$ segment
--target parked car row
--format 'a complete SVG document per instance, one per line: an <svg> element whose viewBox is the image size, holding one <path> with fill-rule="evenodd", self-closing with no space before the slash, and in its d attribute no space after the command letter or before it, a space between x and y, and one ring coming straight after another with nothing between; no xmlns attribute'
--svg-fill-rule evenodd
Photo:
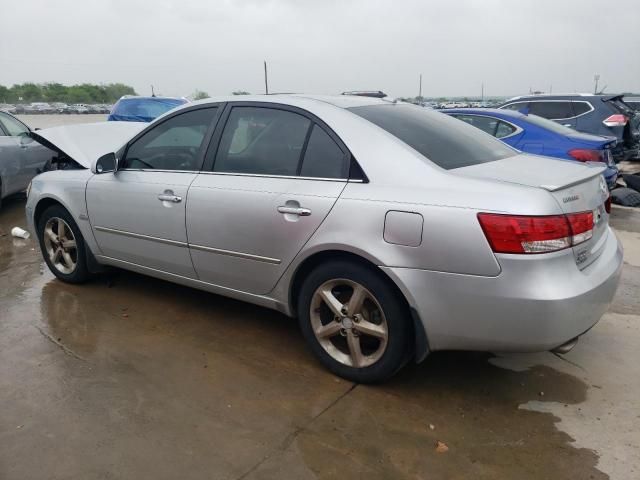
<svg viewBox="0 0 640 480"><path fill-rule="evenodd" d="M582 162L601 162L607 166L604 175L610 189L615 187L619 172L614 160L612 152L617 144L616 137L605 137L583 133L539 116L507 109L469 109L446 109L441 111L459 119L484 131L521 151L532 154Z"/></svg>
<svg viewBox="0 0 640 480"><path fill-rule="evenodd" d="M614 157L617 161L640 158L640 113L625 102L622 95L584 94L568 94L566 95L534 95L515 97L505 102L499 108L529 113L552 120L563 125L585 133L615 138L617 142L612 151Z"/></svg>
<svg viewBox="0 0 640 480"><path fill-rule="evenodd" d="M614 295L624 261L621 246L608 225L610 202L604 177L608 163L567 161L519 152L494 137L537 141L550 127L534 136L536 124L524 127L523 113L498 110L511 117L496 118L491 135L448 115L411 104L364 96L271 95L214 98L179 106L151 123L113 122L57 127L31 132L31 136L57 152L56 170L36 176L28 189L26 216L49 269L63 282L82 283L105 266L115 266L268 307L298 318L304 339L317 359L334 373L359 383L387 380L410 360L420 362L431 352L441 350L546 351L565 353L602 317ZM580 134L571 140L562 136L554 141L562 150L573 140L575 150L600 151L599 141Z"/></svg>
<svg viewBox="0 0 640 480"><path fill-rule="evenodd" d="M4 111L11 114L106 114L110 112L112 106L104 104L74 104L56 103L34 102L29 104L0 104L0 111Z"/></svg>

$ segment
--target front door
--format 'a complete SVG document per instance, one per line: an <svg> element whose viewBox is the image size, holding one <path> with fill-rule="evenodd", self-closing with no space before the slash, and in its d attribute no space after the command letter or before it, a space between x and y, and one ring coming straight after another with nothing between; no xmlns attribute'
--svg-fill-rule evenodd
<svg viewBox="0 0 640 480"><path fill-rule="evenodd" d="M326 217L344 188L348 177L348 152L332 132L298 110L266 104L236 105L225 115L226 123L221 133L216 155L214 147L206 165L212 165L211 171L199 175L191 186L187 208L187 228L192 259L200 279L220 286L258 294L268 293L291 262Z"/></svg>
<svg viewBox="0 0 640 480"><path fill-rule="evenodd" d="M164 121L143 132L129 144L119 164L118 172L93 175L87 186L87 207L95 238L104 256L174 274L194 278L195 274L188 250L185 226L185 209L189 187L202 166L203 148L208 142L217 112L216 107L190 109L169 117Z"/></svg>

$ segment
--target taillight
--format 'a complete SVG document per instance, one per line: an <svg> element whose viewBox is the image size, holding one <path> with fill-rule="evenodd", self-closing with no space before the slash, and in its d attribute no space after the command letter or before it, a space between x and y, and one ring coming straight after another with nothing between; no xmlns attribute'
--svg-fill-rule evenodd
<svg viewBox="0 0 640 480"><path fill-rule="evenodd" d="M606 160L604 150L582 149L573 149L567 152L569 155L576 160L583 162L591 161L596 162L605 162Z"/></svg>
<svg viewBox="0 0 640 480"><path fill-rule="evenodd" d="M625 115L621 114L614 114L603 120L603 124L608 127L610 127L625 126L628 120L628 119Z"/></svg>
<svg viewBox="0 0 640 480"><path fill-rule="evenodd" d="M522 254L545 253L562 250L589 240L593 233L593 211L563 215L545 216L522 216L482 213L478 213L478 219L492 249L496 253L507 253Z"/></svg>

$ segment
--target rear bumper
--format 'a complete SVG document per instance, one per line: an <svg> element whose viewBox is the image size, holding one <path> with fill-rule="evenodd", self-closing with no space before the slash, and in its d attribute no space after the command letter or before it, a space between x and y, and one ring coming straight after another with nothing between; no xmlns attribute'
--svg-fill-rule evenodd
<svg viewBox="0 0 640 480"><path fill-rule="evenodd" d="M607 310L616 290L621 272L623 260L623 249L610 228L605 246L599 258L582 271L577 268L572 252L560 252L538 256L498 255L502 270L497 277L472 276L403 268L383 267L389 276L394 279L418 314L426 332L430 350L470 350L527 352L551 350L588 331Z"/></svg>

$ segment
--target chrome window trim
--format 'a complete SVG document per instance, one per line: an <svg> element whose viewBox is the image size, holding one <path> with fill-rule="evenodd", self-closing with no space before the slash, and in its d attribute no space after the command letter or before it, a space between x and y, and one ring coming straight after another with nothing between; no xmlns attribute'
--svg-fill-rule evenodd
<svg viewBox="0 0 640 480"><path fill-rule="evenodd" d="M502 106L501 105L500 109L512 110L505 107L517 104L533 103L548 102L561 102L582 103L586 103L591 109L581 114L570 117L556 118L549 118L549 120L557 121L558 120L571 120L593 112L595 109L590 101L584 100L572 100L550 99L539 99L523 100L509 103Z"/></svg>
<svg viewBox="0 0 640 480"><path fill-rule="evenodd" d="M139 239L146 240L183 248L188 248L228 256L236 257L277 265L281 263L280 259L245 253L243 252L233 251L198 245L158 237L99 226L95 226L95 230L100 232L109 233Z"/></svg>
<svg viewBox="0 0 640 480"><path fill-rule="evenodd" d="M270 178L293 179L324 181L350 183L364 183L364 181L360 179L338 178L312 177L308 177L292 175L279 175L257 174L234 172L221 172L181 170L140 169L133 169L127 168L118 170L119 171L147 172L168 173L181 173L210 175L235 176Z"/></svg>
<svg viewBox="0 0 640 480"><path fill-rule="evenodd" d="M310 180L325 181L346 183L351 181L361 183L364 181L357 179L340 178L338 179L334 178L314 177L306 177L294 175L282 175L260 174L233 172L219 172L203 171L199 174L208 175L235 176L249 177L270 178L289 179Z"/></svg>
<svg viewBox="0 0 640 480"><path fill-rule="evenodd" d="M197 170L182 170L160 169L141 169L127 168L117 169L117 172L123 171L146 172L169 173L183 173L196 174L201 173Z"/></svg>
<svg viewBox="0 0 640 480"><path fill-rule="evenodd" d="M473 116L489 118L495 119L497 121L505 123L515 128L515 131L507 136L501 137L494 136L495 139L502 140L517 135L524 131L522 128L508 121L501 118L496 117L489 114L471 113L456 113L449 114L454 117L457 116Z"/></svg>

